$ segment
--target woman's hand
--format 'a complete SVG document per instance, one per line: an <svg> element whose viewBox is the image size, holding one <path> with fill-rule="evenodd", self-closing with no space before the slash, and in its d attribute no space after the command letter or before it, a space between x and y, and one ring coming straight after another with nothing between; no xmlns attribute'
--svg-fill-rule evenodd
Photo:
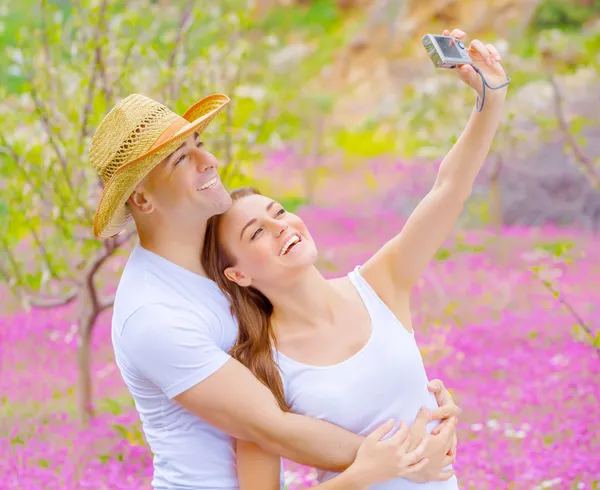
<svg viewBox="0 0 600 490"><path fill-rule="evenodd" d="M407 477L417 472L429 462L428 458L422 458L428 443L428 437L423 438L419 444L413 450L409 449L410 438L407 426L403 421L396 433L384 440L381 439L393 429L394 421L390 420L372 432L363 442L358 451L356 459L348 470L358 477L363 484L370 485L400 477Z"/></svg>
<svg viewBox="0 0 600 490"><path fill-rule="evenodd" d="M506 73L500 63L501 57L497 49L491 44L484 44L481 40L473 39L467 49L469 55L477 67L483 75L489 86L494 87L501 85L507 81ZM470 64L463 64L457 70L457 74L462 81L474 89L478 96L481 98L483 93L483 85L481 77ZM448 29L443 31L443 35L452 37L461 42L466 37L466 33L459 29L454 29L451 33ZM506 87L496 90L488 90L485 97L496 96L506 92Z"/></svg>

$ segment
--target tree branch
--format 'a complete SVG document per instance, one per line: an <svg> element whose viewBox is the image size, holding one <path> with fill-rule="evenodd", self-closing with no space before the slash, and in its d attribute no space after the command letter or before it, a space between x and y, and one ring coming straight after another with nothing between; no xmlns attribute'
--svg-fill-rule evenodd
<svg viewBox="0 0 600 490"><path fill-rule="evenodd" d="M122 68L121 73L115 82L115 85L121 88L121 83L127 72L128 65L134 48L136 44L136 41L131 41L128 46L125 52L122 63Z"/></svg>
<svg viewBox="0 0 600 490"><path fill-rule="evenodd" d="M558 120L559 126L565 140L566 146L570 147L577 161L584 169L593 186L597 189L600 188L600 174L596 168L591 158L587 156L571 132L565 116L563 104L564 100L555 76L552 72L548 77L553 88L553 96L556 116Z"/></svg>
<svg viewBox="0 0 600 490"><path fill-rule="evenodd" d="M47 16L47 0L41 0L41 35L45 60L46 76L44 77L48 83L52 97L49 98L52 105L52 110L54 117L58 113L57 106L53 99L60 92L57 88L57 80L51 72L51 67L54 67L53 62L48 35Z"/></svg>
<svg viewBox="0 0 600 490"><path fill-rule="evenodd" d="M42 126L48 137L50 144L57 156L66 182L72 187L68 167L67 159L61 148L55 140L55 136L52 130L52 125L40 99L37 91L35 88L34 76L30 74L30 91L32 95L35 107L42 122Z"/></svg>
<svg viewBox="0 0 600 490"><path fill-rule="evenodd" d="M114 305L114 296L106 298L104 298L99 302L100 306L100 312L110 308Z"/></svg>
<svg viewBox="0 0 600 490"><path fill-rule="evenodd" d="M8 143L2 134L0 134L0 152L10 157L14 162L14 167L21 175L24 179L41 198L46 197L47 193L43 191L41 182L32 180L34 176L39 175L34 172L27 172L22 158L16 151L12 145ZM58 199L60 199L63 207L67 207L68 205L59 189L57 189L57 183L55 179L50 179L52 183L52 188ZM65 227L61 220L56 220L55 222L61 230L65 238L70 238L70 232Z"/></svg>
<svg viewBox="0 0 600 490"><path fill-rule="evenodd" d="M83 146L83 142L88 133L88 118L93 106L93 98L95 90L96 81L101 60L101 43L100 45L99 40L101 29L101 25L103 22L103 13L106 5L106 1L104 1L102 6L100 18L94 29L93 39L95 48L94 49L94 57L91 65L91 72L92 72L86 96L86 102L83 109L81 119L81 129L79 137L79 143L80 153Z"/></svg>
<svg viewBox="0 0 600 490"><path fill-rule="evenodd" d="M256 143L263 131L269 116L271 106L268 102L264 106L261 120L259 126L252 136L247 142L245 146L247 149L251 149ZM225 166L222 173L222 180L225 182L234 175L238 168L240 164L240 160L236 159L234 163Z"/></svg>
<svg viewBox="0 0 600 490"><path fill-rule="evenodd" d="M32 95L36 109L39 115L44 129L49 139L51 145L58 158L64 179L71 190L77 205L87 212L93 212L86 202L81 201L78 193L75 189L69 172L68 163L65 155L55 140L55 136L51 128L51 123L40 99L37 90L34 88L33 77L30 78L30 91ZM61 145L64 146L64 145L61 141Z"/></svg>
<svg viewBox="0 0 600 490"><path fill-rule="evenodd" d="M545 288L564 306L575 319L589 337L592 342L593 347L595 348L596 353L600 358L600 347L594 346L594 335L591 329L584 320L579 314L573 307L563 294L553 287L550 281L544 280L540 278L538 273L536 273L536 277L540 279Z"/></svg>
<svg viewBox="0 0 600 490"><path fill-rule="evenodd" d="M83 285L87 290L92 306L94 312L99 313L103 308L103 304L99 297L94 281L95 275L105 262L113 255L115 251L121 247L137 233L134 229L119 237L117 237L105 241L105 246L94 258L86 270L86 273Z"/></svg>
<svg viewBox="0 0 600 490"><path fill-rule="evenodd" d="M57 278L56 272L52 263L52 259L45 246L42 242L39 235L29 220L25 220L33 236L35 242L42 256L50 274L52 278Z"/></svg>
<svg viewBox="0 0 600 490"><path fill-rule="evenodd" d="M7 270L3 268L1 261L0 264L0 279L1 277L4 281L8 282L10 277Z"/></svg>
<svg viewBox="0 0 600 490"><path fill-rule="evenodd" d="M13 270L14 277L15 277L19 286L24 286L25 282L23 276L21 272L21 268L19 264L12 253L8 243L4 238L0 236L0 243L2 244L2 248L7 256L9 263Z"/></svg>
<svg viewBox="0 0 600 490"><path fill-rule="evenodd" d="M176 36L174 46L170 54L167 65L168 66L167 73L171 74L171 83L167 86L169 91L169 100L173 99L175 95L175 83L176 77L173 71L177 54L179 50L181 42L183 38L184 32L187 28L191 15L194 3L194 0L189 0L182 14Z"/></svg>
<svg viewBox="0 0 600 490"><path fill-rule="evenodd" d="M61 297L55 298L49 298L45 297L33 296L29 298L29 302L32 306L45 309L68 305L72 303L78 296L79 292L79 288L75 288L65 295Z"/></svg>
<svg viewBox="0 0 600 490"><path fill-rule="evenodd" d="M137 234L137 230L131 230L111 240L105 242L108 248L110 246L110 253L112 253L129 241L133 237Z"/></svg>

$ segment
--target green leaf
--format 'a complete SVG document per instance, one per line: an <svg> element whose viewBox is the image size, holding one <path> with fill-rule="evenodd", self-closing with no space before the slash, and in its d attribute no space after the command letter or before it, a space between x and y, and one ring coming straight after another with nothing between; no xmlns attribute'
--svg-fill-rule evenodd
<svg viewBox="0 0 600 490"><path fill-rule="evenodd" d="M303 205L307 203L306 198L299 196L294 196L290 197L279 199L280 204L288 211L292 213L296 213L299 208Z"/></svg>
<svg viewBox="0 0 600 490"><path fill-rule="evenodd" d="M123 409L121 405L115 401L109 398L103 400L103 408L102 406L103 411L105 411L109 412L114 415L119 415L123 413Z"/></svg>
<svg viewBox="0 0 600 490"><path fill-rule="evenodd" d="M550 253L556 257L561 257L567 254L574 246L573 242L565 239L554 242L538 244L536 247Z"/></svg>
<svg viewBox="0 0 600 490"><path fill-rule="evenodd" d="M128 432L127 428L119 424L112 424L113 428L117 430L117 432L121 435L123 439L127 439L128 433Z"/></svg>
<svg viewBox="0 0 600 490"><path fill-rule="evenodd" d="M34 273L27 273L25 276L25 281L27 285L28 286L33 290L38 290L41 284L43 274L42 271L38 271Z"/></svg>
<svg viewBox="0 0 600 490"><path fill-rule="evenodd" d="M25 443L23 439L19 436L17 436L11 440L11 445L24 445Z"/></svg>
<svg viewBox="0 0 600 490"><path fill-rule="evenodd" d="M446 248L440 248L436 253L435 258L436 260L441 261L447 260L451 256L451 252Z"/></svg>

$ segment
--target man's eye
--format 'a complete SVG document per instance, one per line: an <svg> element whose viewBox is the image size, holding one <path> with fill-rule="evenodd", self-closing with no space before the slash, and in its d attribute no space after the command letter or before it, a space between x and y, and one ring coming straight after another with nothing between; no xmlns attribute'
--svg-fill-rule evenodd
<svg viewBox="0 0 600 490"><path fill-rule="evenodd" d="M187 154L184 154L180 156L175 163L176 165L183 161L187 156Z"/></svg>
<svg viewBox="0 0 600 490"><path fill-rule="evenodd" d="M200 141L195 145L199 148L200 148L204 146L204 143Z"/></svg>
<svg viewBox="0 0 600 490"><path fill-rule="evenodd" d="M254 240L259 234L262 230L262 228L258 228L253 234L251 237L251 240Z"/></svg>

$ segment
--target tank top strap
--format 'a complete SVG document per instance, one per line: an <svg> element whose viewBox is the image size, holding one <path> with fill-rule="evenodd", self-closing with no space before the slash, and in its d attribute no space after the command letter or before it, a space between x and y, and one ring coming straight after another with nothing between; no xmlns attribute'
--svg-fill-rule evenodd
<svg viewBox="0 0 600 490"><path fill-rule="evenodd" d="M352 271L347 274L350 281L358 291L364 302L372 308L379 310L383 308L388 309L384 302L380 298L375 291L363 276L361 275L360 270L361 266L357 265Z"/></svg>
<svg viewBox="0 0 600 490"><path fill-rule="evenodd" d="M372 318L385 319L385 324L393 324L394 327L401 328L408 334L414 336L414 328L411 334L405 328L400 321L387 305L380 297L360 272L361 265L357 265L347 276L360 295Z"/></svg>

